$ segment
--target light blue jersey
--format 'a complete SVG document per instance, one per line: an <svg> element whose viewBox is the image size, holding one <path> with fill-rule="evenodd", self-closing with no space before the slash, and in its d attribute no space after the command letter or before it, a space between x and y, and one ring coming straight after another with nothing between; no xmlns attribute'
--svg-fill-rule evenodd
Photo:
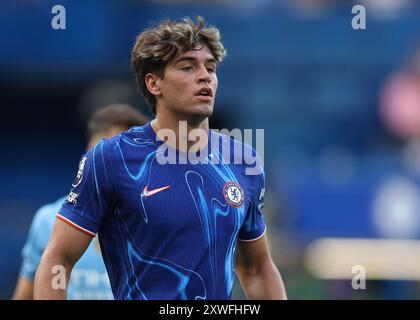
<svg viewBox="0 0 420 320"><path fill-rule="evenodd" d="M97 300L109 300L113 299L112 293L107 272L96 239L91 242L91 243L84 254L75 265L72 272L68 290L68 300ZM61 198L55 202L41 207L36 213L32 222L28 238L22 252L23 257L23 261L20 272L20 276L33 281L38 266L42 255L46 247L56 220L55 216L59 210L65 198Z"/></svg>

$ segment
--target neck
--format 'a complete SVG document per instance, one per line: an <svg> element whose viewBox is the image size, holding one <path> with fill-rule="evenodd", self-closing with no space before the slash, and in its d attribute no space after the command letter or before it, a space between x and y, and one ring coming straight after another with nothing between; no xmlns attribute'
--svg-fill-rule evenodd
<svg viewBox="0 0 420 320"><path fill-rule="evenodd" d="M175 133L176 141L175 143L168 140L165 142L172 147L185 152L194 152L207 146L208 140L209 122L207 117L203 119L191 119L188 117L178 117L174 115L170 115L165 113L159 112L151 123L152 128L160 139L163 140L165 135L159 132L161 129L168 129ZM206 133L204 137L196 140L190 141L188 140L191 130L200 129L202 133Z"/></svg>

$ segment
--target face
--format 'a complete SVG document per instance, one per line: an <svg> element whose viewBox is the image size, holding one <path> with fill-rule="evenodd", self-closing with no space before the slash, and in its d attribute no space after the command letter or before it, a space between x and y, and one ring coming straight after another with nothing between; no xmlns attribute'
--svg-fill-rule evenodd
<svg viewBox="0 0 420 320"><path fill-rule="evenodd" d="M200 45L195 50L191 50L181 54L175 58L175 60L166 66L165 73L163 79L158 78L157 85L160 90L157 96L158 106L158 113L161 108L166 108L175 113L185 117L206 118L210 116L213 112L214 102L218 84L218 80L216 74L217 63L208 48Z"/></svg>

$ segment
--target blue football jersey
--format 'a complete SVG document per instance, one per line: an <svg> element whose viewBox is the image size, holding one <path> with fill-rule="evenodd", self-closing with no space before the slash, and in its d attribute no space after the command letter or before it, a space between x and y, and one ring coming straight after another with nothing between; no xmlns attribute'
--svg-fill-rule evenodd
<svg viewBox="0 0 420 320"><path fill-rule="evenodd" d="M219 133L212 133L208 148L201 156L201 162L179 161L175 164L163 163L157 159L163 154L173 152L181 159L186 153L167 147L158 137L149 123L141 127L134 127L109 140L103 140L82 157L70 194L56 217L92 236L98 233L102 251L115 299L230 299L235 275L235 257L237 241L252 241L261 237L266 229L262 211L264 188L264 173L262 168L259 175L246 175L245 163L233 163L233 152L235 148L255 150L248 146ZM222 150L227 147L231 152L229 157L223 157Z"/></svg>
<svg viewBox="0 0 420 320"><path fill-rule="evenodd" d="M113 298L109 280L99 248L96 241L93 241L84 254L74 266L68 289L68 300L97 300L108 300ZM36 213L32 221L28 237L22 252L23 261L20 272L20 276L33 281L38 266L42 255L46 247L52 231L56 215L60 208L65 198L61 198L55 202L41 207Z"/></svg>

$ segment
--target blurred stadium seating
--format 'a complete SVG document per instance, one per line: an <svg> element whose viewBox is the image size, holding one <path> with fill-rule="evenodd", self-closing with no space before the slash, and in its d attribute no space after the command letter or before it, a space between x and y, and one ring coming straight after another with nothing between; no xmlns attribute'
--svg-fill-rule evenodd
<svg viewBox="0 0 420 320"><path fill-rule="evenodd" d="M416 277L405 277L392 273L386 277L369 278L369 264L367 290L352 290L350 273L335 277L339 262L330 263L331 273L316 273L322 266L314 265L314 251L332 262L337 256L324 243L341 245L343 239L350 240L350 247L339 247L338 251L345 255L344 248L350 248L355 266L362 260L356 245L372 249L370 242L351 242L356 239L378 239L415 241L402 249L415 261L416 241L420 241L420 171L411 170L404 157L409 142L417 141L420 137L401 138L395 135L382 120L380 110L380 93L389 77L402 68L420 38L420 3L404 0L405 5L388 8L377 6L374 1L366 1L368 21L366 30L352 30L351 25L353 1L218 1L152 1L118 0L60 1L67 11L67 30L53 30L50 26L52 1L7 1L0 2L0 86L2 154L0 161L1 184L0 197L0 299L10 299L20 263L20 254L32 216L38 207L67 193L85 143L84 121L91 110L109 102L129 102L146 111L146 106L136 88L130 65L130 51L136 35L145 27L166 17L177 18L199 14L221 29L228 56L219 69L219 89L212 126L219 128L265 128L265 164L267 179L267 198L265 207L274 259L282 272L290 299L317 299L420 298L420 289ZM237 289L234 297L241 297L241 291Z"/></svg>

